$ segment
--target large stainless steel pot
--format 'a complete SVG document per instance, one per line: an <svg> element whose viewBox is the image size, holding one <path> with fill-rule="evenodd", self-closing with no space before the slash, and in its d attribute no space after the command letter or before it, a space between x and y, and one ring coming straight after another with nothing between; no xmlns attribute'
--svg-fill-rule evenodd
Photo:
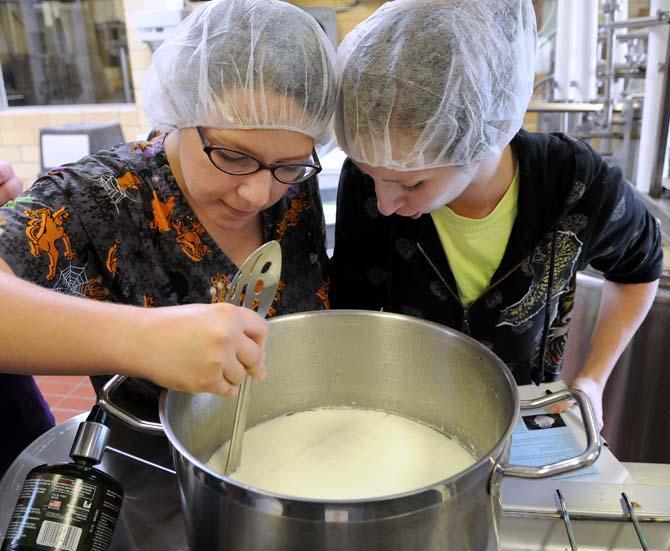
<svg viewBox="0 0 670 551"><path fill-rule="evenodd" d="M291 498L247 486L206 468L205 461L231 434L236 401L207 394L192 395L171 391L162 394L160 410L161 424L143 422L117 409L108 396L121 379L110 381L100 402L110 411L143 430L164 431L172 445L190 543L193 551L308 551L493 550L498 548L497 526L501 511L498 489L500 475L535 477L547 476L588 465L597 459L600 444L589 403L579 391L572 392L586 420L588 447L580 457L540 468L506 466L513 429L521 407L515 383L504 363L478 342L446 327L401 315L356 311L331 311L284 316L271 320L267 348L267 380L253 386L248 421L249 426L291 412L326 406L349 406L393 412L426 423L457 438L474 452L479 460L472 467L448 479L411 492L382 499L332 502ZM522 406L535 409L571 396L568 390Z"/></svg>

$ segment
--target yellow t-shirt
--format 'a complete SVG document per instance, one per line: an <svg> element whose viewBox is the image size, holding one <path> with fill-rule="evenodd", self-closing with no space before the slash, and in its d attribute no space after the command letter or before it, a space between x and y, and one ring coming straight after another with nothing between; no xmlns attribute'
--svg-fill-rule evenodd
<svg viewBox="0 0 670 551"><path fill-rule="evenodd" d="M431 213L432 217L450 266L455 278L462 303L467 306L479 298L488 287L492 277L502 260L517 213L519 182L518 169L510 186L505 194L493 211L483 219L472 219L455 214L447 205Z"/></svg>

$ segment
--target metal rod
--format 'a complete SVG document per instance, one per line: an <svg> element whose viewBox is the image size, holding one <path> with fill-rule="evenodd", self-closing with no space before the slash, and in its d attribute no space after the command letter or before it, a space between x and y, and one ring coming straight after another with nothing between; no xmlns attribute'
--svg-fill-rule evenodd
<svg viewBox="0 0 670 551"><path fill-rule="evenodd" d="M626 494L622 492L622 497L629 516L634 526L638 538L643 550L647 551L649 550L649 546L647 542L640 526L633 508Z"/></svg>
<svg viewBox="0 0 670 551"><path fill-rule="evenodd" d="M639 71L647 68L643 64L636 62L616 62L614 65L614 72L622 72ZM605 70L605 63L600 61L597 65L597 75L602 76L606 75ZM620 38L617 34L617 42Z"/></svg>
<svg viewBox="0 0 670 551"><path fill-rule="evenodd" d="M166 473L172 475L177 475L176 471L136 456L113 447L107 446L105 451L123 458L155 469Z"/></svg>
<svg viewBox="0 0 670 551"><path fill-rule="evenodd" d="M645 33L629 33L625 34L617 35L617 41L633 41L638 40L647 42L649 36Z"/></svg>
<svg viewBox="0 0 670 551"><path fill-rule="evenodd" d="M0 63L0 110L4 110L8 108L8 100L4 80L2 69L2 65Z"/></svg>
<svg viewBox="0 0 670 551"><path fill-rule="evenodd" d="M615 22L615 12L617 8L617 4L615 0L611 0L604 5L605 24L604 28L606 33L605 44L605 72L607 75L603 80L603 92L604 108L602 120L602 125L605 130L610 130L613 111L613 107L612 92L615 84L614 71L614 65L615 61L614 50L616 29L612 26ZM601 147L605 150L610 149L610 141L606 138Z"/></svg>
<svg viewBox="0 0 670 551"><path fill-rule="evenodd" d="M608 29L630 28L628 29L637 28L645 28L670 23L670 11L665 11L659 10L656 16L643 17L613 22L605 22L601 27L601 29L610 30Z"/></svg>
<svg viewBox="0 0 670 551"><path fill-rule="evenodd" d="M132 103L133 100L130 88L130 83L128 67L128 62L127 55L125 47L121 46L119 54L120 54L120 59L122 76L124 93L126 103Z"/></svg>
<svg viewBox="0 0 670 551"><path fill-rule="evenodd" d="M601 112L604 107L603 103L571 102L537 101L531 101L527 110L528 112L549 113L561 113L565 112L574 113L594 113Z"/></svg>
<svg viewBox="0 0 670 551"><path fill-rule="evenodd" d="M657 143L656 156L650 183L650 195L654 198L660 198L662 194L663 184L663 171L667 149L668 141L668 132L670 124L670 31L668 34L668 42L666 48L666 53L661 98L661 112L659 133Z"/></svg>
<svg viewBox="0 0 670 551"><path fill-rule="evenodd" d="M552 74L550 75L545 77L538 81L534 86L533 90L535 91L545 85L549 84L552 93L555 86L555 82L554 75ZM553 93L549 95L551 96L549 97L553 97Z"/></svg>
<svg viewBox="0 0 670 551"><path fill-rule="evenodd" d="M561 132L565 134L567 134L569 129L569 113L564 111L561 115Z"/></svg>
<svg viewBox="0 0 670 551"><path fill-rule="evenodd" d="M607 513L581 512L573 510L570 515L571 521L617 522L626 521L630 519L623 512L619 514ZM503 504L503 515L508 517L515 518L533 519L552 520L561 519L560 512L515 509L506 508ZM639 523L670 524L670 515L652 515L637 513L636 517Z"/></svg>
<svg viewBox="0 0 670 551"><path fill-rule="evenodd" d="M235 472L240 467L244 435L247 422L248 404L251 381L249 376L246 376L240 387L233 425L233 429L228 451L224 474L228 476Z"/></svg>
<svg viewBox="0 0 670 551"><path fill-rule="evenodd" d="M625 102L626 108L624 114L623 140L622 151L622 170L623 168L625 178L631 182L634 178L633 171L634 159L633 140L632 136L633 132L635 110L634 105L634 101L632 98L628 98Z"/></svg>
<svg viewBox="0 0 670 551"><path fill-rule="evenodd" d="M624 78L633 79L642 79L646 78L646 73L644 69L640 68L641 69L627 69L617 70L612 73L603 72L598 74L597 76L602 77L618 79Z"/></svg>
<svg viewBox="0 0 670 551"><path fill-rule="evenodd" d="M570 519L565 502L561 493L558 488L556 491L559 500L561 511L561 516L564 522L570 545L572 551L578 551L574 534Z"/></svg>
<svg viewBox="0 0 670 551"><path fill-rule="evenodd" d="M575 133L574 137L582 139L607 138L620 140L624 137L623 133L619 132L592 131L583 132Z"/></svg>

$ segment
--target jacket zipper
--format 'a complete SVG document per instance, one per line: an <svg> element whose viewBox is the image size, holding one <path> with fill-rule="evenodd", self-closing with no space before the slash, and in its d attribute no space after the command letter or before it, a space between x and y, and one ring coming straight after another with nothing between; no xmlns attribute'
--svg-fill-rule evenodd
<svg viewBox="0 0 670 551"><path fill-rule="evenodd" d="M422 255L441 282L461 307L463 310L462 330L465 334L470 335L470 320L469 318L470 310L481 298L481 297L476 300L467 307L462 304L460 297L449 285L434 263L423 248L419 242L417 242L417 247ZM495 288L515 272L523 263L525 259L523 259L515 265L499 279L491 285L482 293L482 297L490 291Z"/></svg>
<svg viewBox="0 0 670 551"><path fill-rule="evenodd" d="M460 297L451 287L447 282L434 263L425 251L419 242L417 242L417 247L424 258L437 276L441 282L456 301L461 307L463 311L463 315L461 331L467 335L470 335L469 310L472 305L465 307L462 303Z"/></svg>

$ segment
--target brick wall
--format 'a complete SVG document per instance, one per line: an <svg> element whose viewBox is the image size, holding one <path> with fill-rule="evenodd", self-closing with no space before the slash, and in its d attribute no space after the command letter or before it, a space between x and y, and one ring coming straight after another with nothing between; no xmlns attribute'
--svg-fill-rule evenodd
<svg viewBox="0 0 670 551"><path fill-rule="evenodd" d="M133 104L109 104L111 105L84 106L17 108L0 111L0 159L12 163L16 172L23 180L26 188L34 181L39 172L39 129L55 125L88 122L98 122L103 123L120 122L125 140L134 140L143 130L140 125L137 106Z"/></svg>
<svg viewBox="0 0 670 551"><path fill-rule="evenodd" d="M148 133L150 126L142 109L142 87L145 73L151 62L151 52L148 45L139 40L136 31L136 13L140 10L164 9L180 4L174 0L124 0L129 61L136 103L132 104L111 104L64 106L43 106L14 108L0 111L0 160L11 162L14 166L17 173L23 180L26 188L30 186L39 173L39 129L59 124L89 122L117 122L121 124L124 137L128 142ZM380 0L371 0L337 14L339 40L358 23L367 17L384 2ZM323 7L344 8L348 5L344 2L334 2L326 0L296 0L295 4L304 7L318 6Z"/></svg>
<svg viewBox="0 0 670 551"><path fill-rule="evenodd" d="M139 40L131 22L133 12L139 9L161 9L167 0L124 0L124 8L126 15L129 60L137 102L132 104L112 104L57 106L43 106L12 108L0 111L0 160L8 161L12 163L17 173L23 180L26 188L30 186L39 173L39 129L60 124L90 122L117 122L121 125L124 137L128 141L135 140L138 136L147 134L149 126L141 109L141 85L143 75L151 60L151 53L149 47Z"/></svg>

